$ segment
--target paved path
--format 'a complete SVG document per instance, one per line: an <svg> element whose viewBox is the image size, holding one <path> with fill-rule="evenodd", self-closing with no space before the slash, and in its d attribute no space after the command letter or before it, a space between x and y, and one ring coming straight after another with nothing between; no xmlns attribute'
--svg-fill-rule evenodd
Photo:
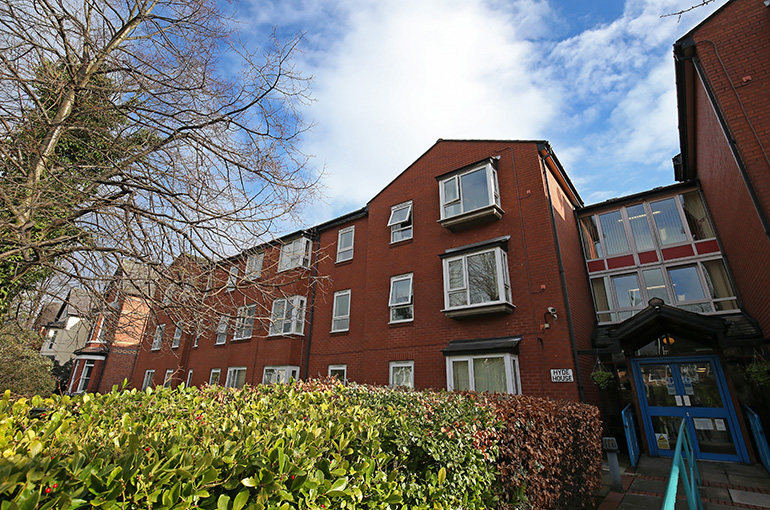
<svg viewBox="0 0 770 510"><path fill-rule="evenodd" d="M698 461L702 482L700 490L705 510L725 510L739 508L758 510L770 510L770 475L760 464L754 465ZM671 459L642 456L635 470L628 466L621 477L624 493L609 491L597 510L652 510L661 509L671 465ZM687 505L681 485L677 495L676 509L686 509Z"/></svg>

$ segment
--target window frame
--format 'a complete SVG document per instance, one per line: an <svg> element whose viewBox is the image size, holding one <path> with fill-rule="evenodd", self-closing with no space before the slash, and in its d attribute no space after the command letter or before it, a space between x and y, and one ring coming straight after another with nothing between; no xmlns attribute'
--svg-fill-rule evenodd
<svg viewBox="0 0 770 510"><path fill-rule="evenodd" d="M181 322L176 325L171 347L174 349L179 347L181 342L181 338L183 334L183 323Z"/></svg>
<svg viewBox="0 0 770 510"><path fill-rule="evenodd" d="M292 377L296 380L300 379L299 378L299 367L290 365L281 365L275 366L272 365L268 366L264 366L263 371L262 384L271 384L280 383L284 384L289 383ZM275 381L266 381L267 370L286 370L283 376L283 380Z"/></svg>
<svg viewBox="0 0 770 510"><path fill-rule="evenodd" d="M471 312L476 309L481 310L502 306L506 309L513 306L510 280L507 256L507 252L501 246L492 246L470 251L464 251L458 254L449 254L442 257L444 293L444 312L465 311ZM495 271L498 299L479 303L471 303L471 287L468 268L468 258L477 255L490 252L494 254L495 260ZM458 288L450 289L450 264L461 259L463 263L463 286ZM451 306L450 301L450 293L456 293L465 290L465 298L466 304Z"/></svg>
<svg viewBox="0 0 770 510"><path fill-rule="evenodd" d="M244 304L237 309L232 341L248 340L252 338L256 311L256 302L248 305Z"/></svg>
<svg viewBox="0 0 770 510"><path fill-rule="evenodd" d="M355 231L355 226L353 225L339 230L338 232L337 247L337 254L336 263L345 262L353 259L354 255ZM349 246L343 246L342 243L343 237L347 234L351 235ZM349 252L349 256L345 254Z"/></svg>
<svg viewBox="0 0 770 510"><path fill-rule="evenodd" d="M333 299L333 309L331 333L348 332L350 328L350 323L352 299L351 289L347 289L334 292ZM338 303L337 299L342 297L347 296L348 301L347 305L348 311L346 315L342 315L338 314ZM335 328L336 321L342 321L347 320L347 326L343 328Z"/></svg>
<svg viewBox="0 0 770 510"><path fill-rule="evenodd" d="M396 324L410 322L414 322L414 289L413 272L390 277L389 301L388 299L389 313L389 324ZM406 280L409 280L409 299L407 303L394 303L393 301L394 287L395 283ZM394 312L399 309L410 309L410 317L407 319L394 320Z"/></svg>
<svg viewBox="0 0 770 510"><path fill-rule="evenodd" d="M304 335L304 328L306 304L306 296L295 295L283 298L276 298L272 304L268 337L286 336L293 335ZM283 317L276 319L276 305L280 302L284 302ZM291 305L291 316L287 317L287 305ZM286 332L284 326L287 322L290 324L290 331ZM276 330L276 324L281 324L280 331Z"/></svg>
<svg viewBox="0 0 770 510"><path fill-rule="evenodd" d="M407 387L413 389L415 388L415 379L414 360L405 360L401 361L389 361L389 387L395 387L393 382L394 376L394 368L403 368L407 367L410 368L411 386L406 386L402 385L397 387Z"/></svg>
<svg viewBox="0 0 770 510"><path fill-rule="evenodd" d="M151 370L146 370L144 376L142 384L142 391L146 390L149 386L150 387L154 385L154 378L155 370L153 369L149 369Z"/></svg>
<svg viewBox="0 0 770 510"><path fill-rule="evenodd" d="M247 367L243 366L238 366L234 367L228 367L227 371L225 384L224 387L227 388L234 388L239 389L243 387L246 383ZM243 371L243 377L244 381L241 386L237 386L231 383L238 381L233 381L233 379L237 378L237 374Z"/></svg>
<svg viewBox="0 0 770 510"><path fill-rule="evenodd" d="M222 345L226 344L227 338L227 331L229 327L229 319L230 319L228 315L221 315L216 327L215 334L215 345Z"/></svg>
<svg viewBox="0 0 770 510"><path fill-rule="evenodd" d="M232 265L229 267L227 280L225 288L226 292L232 292L236 290L237 286L237 282L239 273L239 269L237 265Z"/></svg>
<svg viewBox="0 0 770 510"><path fill-rule="evenodd" d="M312 251L312 241L304 235L282 245L280 251L277 272L287 271L298 267L307 268L310 266Z"/></svg>
<svg viewBox="0 0 770 510"><path fill-rule="evenodd" d="M193 373L193 369L189 369L188 372L186 380L185 386L189 388L191 384Z"/></svg>
<svg viewBox="0 0 770 510"><path fill-rule="evenodd" d="M153 340L150 351L159 351L162 347L163 337L165 333L165 329L166 325L165 323L157 325L154 333Z"/></svg>
<svg viewBox="0 0 770 510"><path fill-rule="evenodd" d="M208 382L209 386L219 385L219 384L221 380L221 368L212 368L210 372L210 376ZM211 382L214 380L214 376L216 373L216 382Z"/></svg>
<svg viewBox="0 0 770 510"><path fill-rule="evenodd" d="M264 251L249 254L246 259L244 274L244 279L253 281L261 277L261 273L264 262Z"/></svg>
<svg viewBox="0 0 770 510"><path fill-rule="evenodd" d="M331 373L334 371L342 371L342 377L340 380L343 384L347 383L347 364L328 364L327 377L336 377Z"/></svg>
<svg viewBox="0 0 770 510"><path fill-rule="evenodd" d="M500 196L496 165L489 160L485 161L457 171L439 179L440 205L440 220L446 220L452 218L461 217L480 210L491 207L495 207L500 208ZM463 202L462 177L480 170L484 170L485 174L485 181L487 189L487 204L468 210L464 210ZM452 200L448 203L446 198L445 183L454 180L457 193L457 198ZM446 214L446 207L455 203L460 205L461 212L452 214Z"/></svg>
<svg viewBox="0 0 770 510"><path fill-rule="evenodd" d="M80 376L76 393L81 393L87 390L89 384L92 376L95 365L95 360L91 359L86 359L82 369L80 373Z"/></svg>
<svg viewBox="0 0 770 510"><path fill-rule="evenodd" d="M175 369L168 369L165 371L164 378L163 387L166 388L170 388L173 381L173 377L175 372Z"/></svg>
<svg viewBox="0 0 770 510"><path fill-rule="evenodd" d="M391 228L390 244L393 244L408 240L413 238L413 231L414 227L413 222L413 203L411 200L391 207L391 214L388 221L387 226ZM402 210L407 208L407 214L405 219L400 222L394 221L398 218L395 217L397 212ZM406 231L409 230L408 236L400 237L398 240L393 238L398 234Z"/></svg>
<svg viewBox="0 0 770 510"><path fill-rule="evenodd" d="M446 358L447 391L455 391L454 384L454 361L467 361L468 365L469 391L476 391L475 386L475 369L473 361L476 359L493 358L503 358L506 377L507 394L521 394L521 376L518 355L507 353L491 352L493 353L477 353L448 356Z"/></svg>

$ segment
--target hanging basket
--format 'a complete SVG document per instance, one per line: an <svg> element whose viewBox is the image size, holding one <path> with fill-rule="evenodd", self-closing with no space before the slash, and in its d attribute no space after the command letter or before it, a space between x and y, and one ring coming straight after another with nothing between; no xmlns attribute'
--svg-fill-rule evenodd
<svg viewBox="0 0 770 510"><path fill-rule="evenodd" d="M765 360L759 360L761 361L756 361L746 367L747 379L756 386L763 387L770 387L770 362Z"/></svg>
<svg viewBox="0 0 770 510"><path fill-rule="evenodd" d="M600 389L605 389L611 386L614 382L615 377L613 373L605 369L599 369L595 370L590 374L593 381Z"/></svg>

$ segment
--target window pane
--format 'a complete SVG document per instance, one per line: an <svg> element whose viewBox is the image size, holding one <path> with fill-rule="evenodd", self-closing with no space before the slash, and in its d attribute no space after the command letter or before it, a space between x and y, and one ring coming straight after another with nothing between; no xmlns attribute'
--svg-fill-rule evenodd
<svg viewBox="0 0 770 510"><path fill-rule="evenodd" d="M453 390L462 391L470 390L469 363L467 360L458 360L452 362L453 382Z"/></svg>
<svg viewBox="0 0 770 510"><path fill-rule="evenodd" d="M602 257L602 251L598 231L594 217L590 216L580 220L581 230L586 258L590 260L600 258Z"/></svg>
<svg viewBox="0 0 770 510"><path fill-rule="evenodd" d="M412 366L394 366L391 368L392 372L392 379L394 387L403 386L411 388L412 386Z"/></svg>
<svg viewBox="0 0 770 510"><path fill-rule="evenodd" d="M464 275L464 269L462 260L453 260L448 263L449 283L449 289L456 289L465 288Z"/></svg>
<svg viewBox="0 0 770 510"><path fill-rule="evenodd" d="M619 308L636 307L642 305L642 300L638 280L636 274L614 277L612 279L618 302Z"/></svg>
<svg viewBox="0 0 770 510"><path fill-rule="evenodd" d="M475 392L507 392L504 358L500 357L492 358L473 358Z"/></svg>
<svg viewBox="0 0 770 510"><path fill-rule="evenodd" d="M714 238L715 236L713 228L708 218L705 207L697 191L693 191L684 194L680 197L687 222L692 235L695 240Z"/></svg>
<svg viewBox="0 0 770 510"><path fill-rule="evenodd" d="M389 219L388 226L402 223L406 221L409 217L411 210L411 204L406 206L401 207L392 210L391 216Z"/></svg>
<svg viewBox="0 0 770 510"><path fill-rule="evenodd" d="M335 295L335 317L348 316L349 314L350 306L350 293L347 292L345 293Z"/></svg>
<svg viewBox="0 0 770 510"><path fill-rule="evenodd" d="M671 199L651 203L650 205L658 233L662 244L664 245L685 242L687 239L675 201L672 197Z"/></svg>
<svg viewBox="0 0 770 510"><path fill-rule="evenodd" d="M644 251L653 250L655 247L650 230L646 213L643 205L639 204L627 208L627 213L632 233L637 251Z"/></svg>
<svg viewBox="0 0 770 510"><path fill-rule="evenodd" d="M497 270L495 262L495 252L490 251L472 255L467 257L468 269L468 282L470 294L470 300L471 304L475 304L495 301L499 300L499 293L497 277Z"/></svg>
<svg viewBox="0 0 770 510"><path fill-rule="evenodd" d="M413 305L406 305L408 306L392 307L391 310L391 322L410 320L413 318Z"/></svg>
<svg viewBox="0 0 770 510"><path fill-rule="evenodd" d="M609 290L606 278L596 278L591 280L591 284L593 291L594 302L597 313L597 317L600 322L608 322L612 320L612 315L608 313L599 313L604 311L608 311L612 309L609 302Z"/></svg>
<svg viewBox="0 0 770 510"><path fill-rule="evenodd" d="M486 168L483 168L461 176L462 198L463 212L467 212L484 206L489 205L489 193L487 183L487 175Z"/></svg>
<svg viewBox="0 0 770 510"><path fill-rule="evenodd" d="M700 299L704 299L705 295L697 274L697 270L694 266L690 266L668 270L673 286L677 302Z"/></svg>
<svg viewBox="0 0 770 510"><path fill-rule="evenodd" d="M467 305L467 298L465 290L460 291L452 292L449 293L449 305L450 307Z"/></svg>
<svg viewBox="0 0 770 510"><path fill-rule="evenodd" d="M451 178L443 183L444 187L444 203L449 204L457 200L458 200L457 182L457 178Z"/></svg>
<svg viewBox="0 0 770 510"><path fill-rule="evenodd" d="M411 302L411 279L402 279L400 280L394 280L392 283L390 305L406 304Z"/></svg>
<svg viewBox="0 0 770 510"><path fill-rule="evenodd" d="M668 295L663 278L662 273L660 269L649 270L643 271L643 279L644 279L647 292L647 296L648 300L656 297L662 299L665 303L669 303Z"/></svg>
<svg viewBox="0 0 770 510"><path fill-rule="evenodd" d="M712 299L735 298L735 293L727 274L724 264L722 260L712 260L703 262L707 282ZM739 308L735 299L714 303L717 310L731 310Z"/></svg>
<svg viewBox="0 0 770 510"><path fill-rule="evenodd" d="M620 211L613 211L599 216L600 223L607 255L611 255L621 253L625 253L629 251L628 244L622 218Z"/></svg>

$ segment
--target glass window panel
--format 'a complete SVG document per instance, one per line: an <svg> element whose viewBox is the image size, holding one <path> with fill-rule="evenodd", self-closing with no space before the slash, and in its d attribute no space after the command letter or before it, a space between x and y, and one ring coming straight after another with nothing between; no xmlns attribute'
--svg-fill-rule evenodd
<svg viewBox="0 0 770 510"><path fill-rule="evenodd" d="M507 387L504 358L500 357L492 357L488 358L473 358L475 392L507 392Z"/></svg>
<svg viewBox="0 0 770 510"><path fill-rule="evenodd" d="M471 304L475 304L495 301L499 301L499 289L497 277L497 270L495 260L495 252L490 251L467 256L468 272L468 282L470 294L470 300Z"/></svg>
<svg viewBox="0 0 770 510"><path fill-rule="evenodd" d="M465 391L470 390L469 361L465 360L456 360L452 362L453 386L454 390L461 391Z"/></svg>
<svg viewBox="0 0 770 510"><path fill-rule="evenodd" d="M712 298L716 299L729 298L735 297L735 293L727 274L723 261L720 259L703 262L706 278L710 293Z"/></svg>
<svg viewBox="0 0 770 510"><path fill-rule="evenodd" d="M691 406L697 407L722 408L723 404L715 374L713 372L711 363L707 362L691 363L681 364L679 367L684 387L685 395L690 396Z"/></svg>
<svg viewBox="0 0 770 510"><path fill-rule="evenodd" d="M411 302L411 279L403 279L399 280L394 280L392 284L390 305L406 304Z"/></svg>
<svg viewBox="0 0 770 510"><path fill-rule="evenodd" d="M691 234L695 240L708 239L715 237L714 231L709 219L704 205L698 191L691 191L680 196L686 220L690 229Z"/></svg>
<svg viewBox="0 0 770 510"><path fill-rule="evenodd" d="M637 251L646 251L655 249L655 247L643 203L629 207L626 209L634 241Z"/></svg>
<svg viewBox="0 0 770 510"><path fill-rule="evenodd" d="M449 204L457 200L458 200L457 178L452 178L444 182L444 203Z"/></svg>
<svg viewBox="0 0 770 510"><path fill-rule="evenodd" d="M391 216L389 219L388 226L391 226L405 222L409 218L411 210L411 203L410 205L399 207L392 210Z"/></svg>
<svg viewBox="0 0 770 510"><path fill-rule="evenodd" d="M391 309L391 321L393 322L409 320L413 319L413 308L412 304L407 306L393 307Z"/></svg>
<svg viewBox="0 0 770 510"><path fill-rule="evenodd" d="M679 243L687 241L687 237L679 215L675 200L673 198L651 203L650 206L661 243L664 245Z"/></svg>
<svg viewBox="0 0 770 510"><path fill-rule="evenodd" d="M450 307L467 305L467 296L464 290L457 292L449 292L449 303Z"/></svg>
<svg viewBox="0 0 770 510"><path fill-rule="evenodd" d="M608 255L612 255L620 253L625 253L629 251L628 243L622 217L620 211L613 211L599 216L599 220L602 230L604 240L604 244Z"/></svg>
<svg viewBox="0 0 770 510"><path fill-rule="evenodd" d="M598 231L595 220L593 216L589 216L581 219L580 222L585 254L586 258L590 260L597 259L602 257L602 251Z"/></svg>
<svg viewBox="0 0 770 510"><path fill-rule="evenodd" d="M489 205L489 194L486 167L466 174L461 176L462 199L462 208L463 212L471 211L484 206Z"/></svg>
<svg viewBox="0 0 770 510"><path fill-rule="evenodd" d="M675 450L678 436L678 431L681 424L681 417L673 416L653 416L651 417L657 450Z"/></svg>
<svg viewBox="0 0 770 510"><path fill-rule="evenodd" d="M349 291L344 293L340 293L335 295L335 316L348 316L350 308L350 295Z"/></svg>
<svg viewBox="0 0 770 510"><path fill-rule="evenodd" d="M675 297L678 302L701 299L705 299L705 295L695 266L688 266L668 270L673 285Z"/></svg>
<svg viewBox="0 0 770 510"><path fill-rule="evenodd" d="M606 278L596 278L591 280L591 284L593 291L595 307L597 311L601 311L612 310L608 298L609 294L609 290L607 287L607 283Z"/></svg>
<svg viewBox="0 0 770 510"><path fill-rule="evenodd" d="M464 271L463 260L453 260L448 263L449 281L449 289L459 289L465 287L464 276Z"/></svg>
<svg viewBox="0 0 770 510"><path fill-rule="evenodd" d="M677 393L670 364L645 364L640 366L647 401L649 406L658 406L673 407L677 405L675 397Z"/></svg>
<svg viewBox="0 0 770 510"><path fill-rule="evenodd" d="M643 277L647 293L647 299L649 300L656 297L662 299L665 303L669 304L669 299L662 273L660 269L643 270Z"/></svg>
<svg viewBox="0 0 770 510"><path fill-rule="evenodd" d="M412 378L412 366L391 366L392 376L392 386L397 387L402 386L411 388L413 387Z"/></svg>
<svg viewBox="0 0 770 510"><path fill-rule="evenodd" d="M618 306L622 308L642 306L643 302L636 273L630 275L613 277L612 280L618 302Z"/></svg>
<svg viewBox="0 0 770 510"><path fill-rule="evenodd" d="M737 455L734 443L731 436L730 426L727 420L723 418L693 418L693 424L696 431L696 435L699 449L702 453L706 453L732 455Z"/></svg>

